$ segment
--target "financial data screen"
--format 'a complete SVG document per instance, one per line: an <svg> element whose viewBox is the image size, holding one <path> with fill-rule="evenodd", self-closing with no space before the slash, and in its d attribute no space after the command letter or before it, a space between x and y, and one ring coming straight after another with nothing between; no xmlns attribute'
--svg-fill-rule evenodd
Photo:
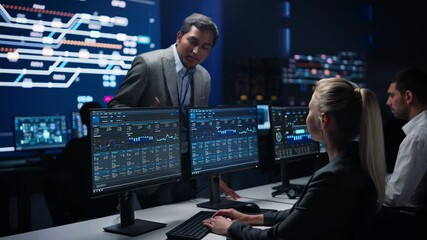
<svg viewBox="0 0 427 240"><path fill-rule="evenodd" d="M4 150L13 145L12 122L13 115L45 115L62 114L68 116L70 112L77 111L84 102L96 101L104 105L111 99L130 67L135 56L160 47L160 37L159 0L71 0L49 1L14 0L1 0L0 5L0 93L1 111L0 126L0 150Z"/></svg>
<svg viewBox="0 0 427 240"><path fill-rule="evenodd" d="M189 138L191 162L191 174L196 175L204 173L209 173L236 170L249 167L254 167L258 165L258 138L257 129L258 123L257 106L241 106L239 107L225 107L197 108L189 109L188 115L189 121Z"/></svg>
<svg viewBox="0 0 427 240"><path fill-rule="evenodd" d="M154 109L137 109L113 109L95 110L91 112L91 123L92 177L93 181L92 188L93 193L101 193L105 191L113 191L120 188L127 189L131 189L165 181L174 178L179 178L181 174L180 127L179 120L179 109L174 108Z"/></svg>
<svg viewBox="0 0 427 240"><path fill-rule="evenodd" d="M271 106L271 127L273 139L275 161L278 161L295 157L319 153L319 143L312 140L307 128L306 120L309 110L307 107L285 107Z"/></svg>

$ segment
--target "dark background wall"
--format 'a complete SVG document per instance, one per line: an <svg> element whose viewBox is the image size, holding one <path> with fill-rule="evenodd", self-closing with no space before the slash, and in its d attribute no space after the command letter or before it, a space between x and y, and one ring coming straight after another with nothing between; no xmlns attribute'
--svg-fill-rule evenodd
<svg viewBox="0 0 427 240"><path fill-rule="evenodd" d="M212 16L215 21L221 19L219 24L221 36L219 45L215 47L213 54L204 65L208 68L214 76L214 85L222 84L222 99L215 99L211 102L232 102L234 85L230 77L230 64L233 60L268 57L282 57L288 54L335 54L341 51L354 51L363 55L366 62L366 85L377 93L384 107L386 99L386 91L389 82L395 72L404 67L415 66L426 70L427 32L422 30L426 22L423 17L424 9L419 1L391 0L387 1L351 0L346 1L336 0L325 0L321 1L311 0L294 1L264 0L197 1L197 5L190 1L172 1L164 0L162 9L165 19L169 18L166 9L173 9L184 2L189 4L184 9L191 5L195 10ZM284 49L285 39L283 32L284 28L290 28L289 53ZM222 62L222 74L216 75L212 63ZM179 22L187 13L180 14L173 12L180 16L174 19ZM285 17L286 1L289 5L289 16ZM386 119L391 116L385 108L384 113ZM171 27L163 25L166 29ZM218 82L222 77L222 83Z"/></svg>
<svg viewBox="0 0 427 240"><path fill-rule="evenodd" d="M238 0L216 1L178 1L162 0L162 12L164 19L162 25L164 34L170 34L181 20L192 11L198 11L212 17L218 24L220 31L220 40L207 61L203 64L211 73L213 77L212 106L219 103L232 104L237 103L234 92L235 88L233 80L233 61L273 57L288 57L294 54L336 54L342 51L351 51L359 53L365 60L366 78L364 83L378 95L382 109L385 127L392 118L388 108L385 104L387 96L386 91L390 81L396 71L403 68L412 66L427 70L426 52L427 32L422 30L425 23L423 19L424 9L418 1L393 0L389 1L355 0L324 0L320 1L314 0ZM162 39L162 43L167 44L173 40L174 35L168 35L171 40ZM304 87L305 94L311 94L309 87ZM179 11L169 11L174 8ZM284 104L278 101L278 105Z"/></svg>
<svg viewBox="0 0 427 240"><path fill-rule="evenodd" d="M392 1L376 1L373 5L374 11L372 28L373 42L373 46L368 53L367 63L368 83L379 96L383 104L386 100L386 87L388 87L389 82L395 72L399 69L407 67L418 67L426 71L427 69L427 62L426 58L427 50L426 44L427 34L423 29L426 22L424 18L425 12L419 1L410 1L394 0ZM389 111L384 111L384 118L390 118L391 116Z"/></svg>
<svg viewBox="0 0 427 240"><path fill-rule="evenodd" d="M175 41L177 32L184 18L193 12L199 12L210 16L217 24L220 30L220 37L210 56L203 65L208 69L212 77L212 90L210 104L215 105L227 103L235 103L233 96L234 84L231 77L232 71L231 63L236 60L271 57L283 57L298 53L305 54L335 54L341 51L352 51L359 52L365 56L366 64L366 83L379 97L383 108L384 122L391 117L385 105L388 84L394 73L403 67L414 66L427 70L426 49L427 35L425 28L424 9L421 5L421 1L405 0L378 1L358 0L299 0L282 1L273 0L161 0L161 48L167 47ZM245 176L231 175L226 179L236 189L258 183L255 181L264 181L271 180L262 173L256 172L244 172ZM283 30L287 28L290 30L288 36ZM39 223L40 227L48 225ZM286 42L287 37L291 40Z"/></svg>

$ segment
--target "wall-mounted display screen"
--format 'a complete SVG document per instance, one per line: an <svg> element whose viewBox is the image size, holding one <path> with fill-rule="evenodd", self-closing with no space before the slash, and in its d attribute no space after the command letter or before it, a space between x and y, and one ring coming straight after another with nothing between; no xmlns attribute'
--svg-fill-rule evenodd
<svg viewBox="0 0 427 240"><path fill-rule="evenodd" d="M13 141L12 120L14 115L52 115L56 114L67 115L71 112L77 111L84 102L97 101L104 105L111 99L130 67L135 56L160 47L160 37L159 0L111 0L107 1L89 0L33 1L27 0L1 0L0 8L0 102L4 103L0 107L0 151L13 151Z"/></svg>

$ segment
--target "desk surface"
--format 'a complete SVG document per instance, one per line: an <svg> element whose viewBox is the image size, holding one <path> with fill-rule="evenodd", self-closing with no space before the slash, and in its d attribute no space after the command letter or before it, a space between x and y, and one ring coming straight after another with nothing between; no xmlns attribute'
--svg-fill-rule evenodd
<svg viewBox="0 0 427 240"><path fill-rule="evenodd" d="M129 237L112 233L104 232L103 227L105 227L119 223L120 219L120 215L114 215L102 218L81 222L20 234L4 237L3 240L13 240L30 239L34 240L65 239L76 239L95 240L102 239L106 240L111 239L166 239L166 233L170 230L198 212L205 209L196 207L196 204L207 201L206 199L195 199L189 201L141 210L135 211L135 217L140 219L166 223L166 227L147 233L134 237ZM242 197L239 201L249 201L258 204L260 208L283 210L291 208L295 200L288 199L284 196L279 196L275 198L271 197L272 187L278 184L270 184L266 185L237 191ZM225 237L210 233L203 240L225 239Z"/></svg>
<svg viewBox="0 0 427 240"><path fill-rule="evenodd" d="M275 183L273 184L269 184L261 186L245 189L237 191L240 196L244 199L248 199L245 201L250 201L255 202L259 201L263 203L266 202L285 204L289 205L286 209L287 209L293 206L296 201L296 199L289 199L286 194L283 194L272 197L271 194L274 190L273 191L272 187L280 185L282 183ZM263 207L260 205L261 208L265 208ZM264 207L267 208L269 207Z"/></svg>

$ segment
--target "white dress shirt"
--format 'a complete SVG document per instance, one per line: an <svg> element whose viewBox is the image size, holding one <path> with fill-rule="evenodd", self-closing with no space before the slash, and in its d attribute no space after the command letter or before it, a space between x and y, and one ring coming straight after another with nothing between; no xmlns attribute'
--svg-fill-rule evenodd
<svg viewBox="0 0 427 240"><path fill-rule="evenodd" d="M384 202L384 205L390 207L420 207L422 199L427 192L427 124L427 109L419 114L402 127L403 130L406 136L400 145L393 173L387 177L386 194Z"/></svg>
<svg viewBox="0 0 427 240"><path fill-rule="evenodd" d="M181 61L177 52L176 46L177 45L173 44L173 50L175 61L176 71L177 75L178 99L180 106L183 107L188 106L190 103L192 93L191 90L191 79L195 69L186 69Z"/></svg>

